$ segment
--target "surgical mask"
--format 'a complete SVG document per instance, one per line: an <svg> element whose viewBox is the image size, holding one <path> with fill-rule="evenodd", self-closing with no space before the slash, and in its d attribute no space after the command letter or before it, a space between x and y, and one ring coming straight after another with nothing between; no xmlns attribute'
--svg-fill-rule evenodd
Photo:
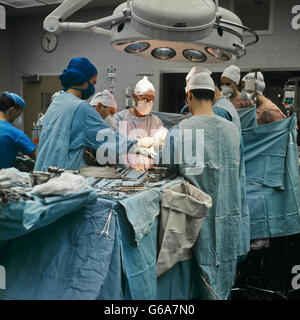
<svg viewBox="0 0 300 320"><path fill-rule="evenodd" d="M85 100L89 99L95 92L95 88L94 85L92 85L89 81L89 85L87 89L81 90L82 92L82 99Z"/></svg>
<svg viewBox="0 0 300 320"><path fill-rule="evenodd" d="M105 123L112 127L115 127L117 121L116 120L115 116L111 115L111 116L106 117L104 121L105 121Z"/></svg>
<svg viewBox="0 0 300 320"><path fill-rule="evenodd" d="M222 88L221 89L224 96L229 97L233 95L234 91L230 86L224 85L220 87Z"/></svg>
<svg viewBox="0 0 300 320"><path fill-rule="evenodd" d="M145 115L149 114L151 112L153 105L153 101L149 102L142 101L138 101L138 103L136 107L136 109L140 114Z"/></svg>
<svg viewBox="0 0 300 320"><path fill-rule="evenodd" d="M87 89L83 89L75 88L70 87L70 89L78 90L82 92L82 99L85 100L89 99L95 92L95 88L94 85L92 85L89 81L89 85Z"/></svg>

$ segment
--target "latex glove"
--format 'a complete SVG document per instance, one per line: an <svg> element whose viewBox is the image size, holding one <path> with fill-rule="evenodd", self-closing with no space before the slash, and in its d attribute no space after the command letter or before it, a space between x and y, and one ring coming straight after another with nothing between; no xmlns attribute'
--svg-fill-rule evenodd
<svg viewBox="0 0 300 320"><path fill-rule="evenodd" d="M262 95L264 91L266 86L264 81L259 79L257 80L256 81L256 91L257 93Z"/></svg>
<svg viewBox="0 0 300 320"><path fill-rule="evenodd" d="M151 159L155 159L157 155L156 151L155 153L153 146L152 148L148 148L138 147L136 150L136 154L138 154L142 155Z"/></svg>
<svg viewBox="0 0 300 320"><path fill-rule="evenodd" d="M168 130L165 128L163 128L154 135L154 149L157 153L158 152L161 150L162 150L166 137L168 133Z"/></svg>
<svg viewBox="0 0 300 320"><path fill-rule="evenodd" d="M148 148L152 147L154 143L154 139L151 137L146 137L138 139L138 147L144 148Z"/></svg>

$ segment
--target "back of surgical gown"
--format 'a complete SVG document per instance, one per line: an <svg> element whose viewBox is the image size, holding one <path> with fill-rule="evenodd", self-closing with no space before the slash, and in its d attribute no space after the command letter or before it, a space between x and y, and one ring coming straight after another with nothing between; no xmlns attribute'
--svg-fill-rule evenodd
<svg viewBox="0 0 300 320"><path fill-rule="evenodd" d="M170 131L166 140L161 160L164 165L168 165L165 160L170 158L170 166L193 184L211 196L213 204L207 214L201 231L194 247L194 252L201 276L200 283L197 283L197 291L193 295L202 299L227 299L235 277L237 259L239 248L241 221L241 199L240 176L240 136L238 130L234 124L217 116L200 115L184 120ZM191 130L194 137L195 143L191 143Z"/></svg>

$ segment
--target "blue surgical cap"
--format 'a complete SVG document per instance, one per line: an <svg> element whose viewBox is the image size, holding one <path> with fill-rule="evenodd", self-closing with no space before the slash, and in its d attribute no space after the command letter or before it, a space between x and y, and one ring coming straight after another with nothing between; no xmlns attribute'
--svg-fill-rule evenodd
<svg viewBox="0 0 300 320"><path fill-rule="evenodd" d="M14 93L9 93L11 92L4 91L4 94L12 100L20 107L23 109L25 108L26 104L24 100L18 95Z"/></svg>
<svg viewBox="0 0 300 320"><path fill-rule="evenodd" d="M71 85L82 84L89 81L96 73L97 75L97 70L95 66L86 58L73 58L70 62L67 68L62 73L59 78L60 78L62 86L65 88L71 86Z"/></svg>

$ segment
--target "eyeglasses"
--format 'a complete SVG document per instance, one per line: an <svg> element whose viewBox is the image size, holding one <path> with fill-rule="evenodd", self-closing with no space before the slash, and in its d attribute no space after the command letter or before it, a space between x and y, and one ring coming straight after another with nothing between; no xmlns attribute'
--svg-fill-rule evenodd
<svg viewBox="0 0 300 320"><path fill-rule="evenodd" d="M147 103L153 102L154 99L152 98L138 98L139 100Z"/></svg>

